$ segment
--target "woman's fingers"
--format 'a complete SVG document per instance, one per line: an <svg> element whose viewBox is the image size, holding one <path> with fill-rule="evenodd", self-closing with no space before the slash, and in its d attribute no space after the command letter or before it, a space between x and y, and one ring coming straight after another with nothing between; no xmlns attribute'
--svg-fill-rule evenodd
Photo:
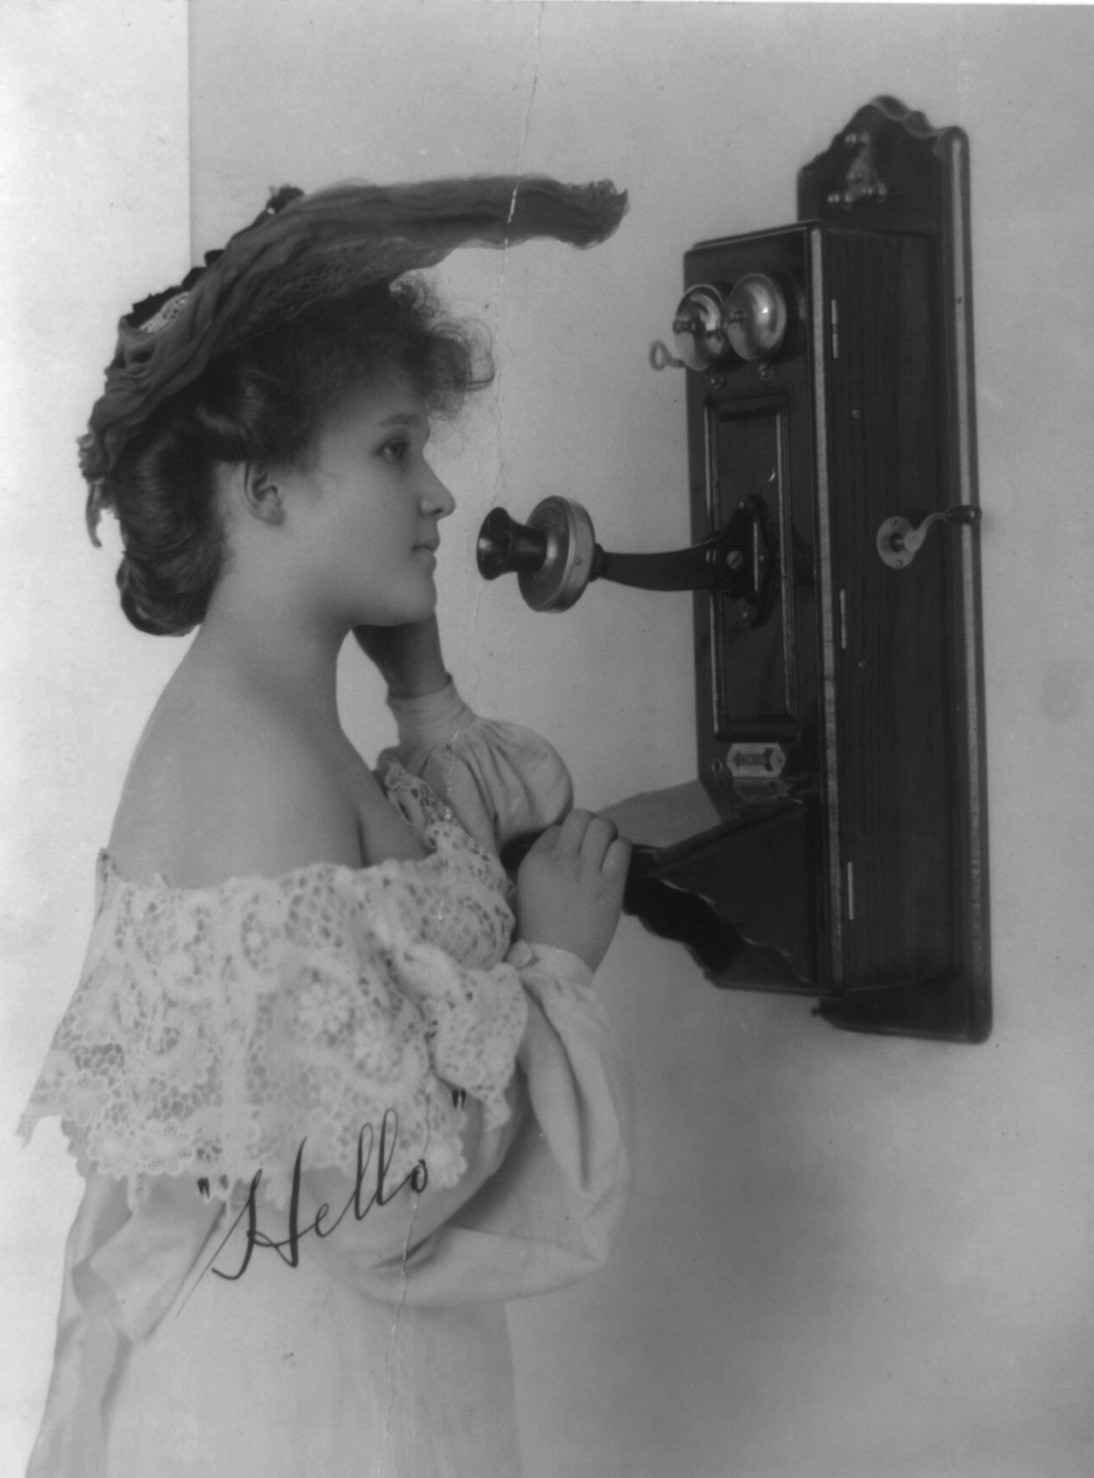
<svg viewBox="0 0 1094 1478"><path fill-rule="evenodd" d="M583 866L599 869L603 867L609 851L618 838L618 828L614 822L586 810L576 809L567 815L561 826L557 841L559 851L580 861Z"/></svg>
<svg viewBox="0 0 1094 1478"><path fill-rule="evenodd" d="M566 816L562 823L548 828L536 841L534 850L556 852L561 856L568 856L593 869L621 869L625 872L630 860L631 848L629 843L619 838L618 828L613 821L582 809L575 809Z"/></svg>
<svg viewBox="0 0 1094 1478"><path fill-rule="evenodd" d="M553 824L538 835L528 851L544 852L552 850L559 840L563 827L559 824Z"/></svg>
<svg viewBox="0 0 1094 1478"><path fill-rule="evenodd" d="M631 843L623 838L616 836L610 844L606 852L602 865L604 873L614 876L621 874L624 881L629 870L633 849Z"/></svg>
<svg viewBox="0 0 1094 1478"><path fill-rule="evenodd" d="M608 854L618 837L618 829L613 822L595 815L590 821L583 838L581 853L583 863L598 869L603 867Z"/></svg>
<svg viewBox="0 0 1094 1478"><path fill-rule="evenodd" d="M581 809L574 809L563 819L558 840L558 850L577 856L581 852L586 834L594 818L591 812Z"/></svg>

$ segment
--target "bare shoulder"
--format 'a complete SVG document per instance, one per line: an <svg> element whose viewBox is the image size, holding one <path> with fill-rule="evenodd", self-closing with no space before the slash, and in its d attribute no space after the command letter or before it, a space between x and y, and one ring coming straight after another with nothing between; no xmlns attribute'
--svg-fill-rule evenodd
<svg viewBox="0 0 1094 1478"><path fill-rule="evenodd" d="M177 886L207 886L238 876L275 876L320 861L360 866L361 848L357 811L341 765L332 762L331 747L301 724L250 694L231 693L218 703L188 703L185 694L168 694L152 717L133 761L111 838L110 851L122 875L140 880L159 874Z"/></svg>

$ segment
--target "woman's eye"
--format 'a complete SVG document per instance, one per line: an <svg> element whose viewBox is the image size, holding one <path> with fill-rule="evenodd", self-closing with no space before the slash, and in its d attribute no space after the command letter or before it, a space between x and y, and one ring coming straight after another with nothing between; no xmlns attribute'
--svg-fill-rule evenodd
<svg viewBox="0 0 1094 1478"><path fill-rule="evenodd" d="M387 443L381 448L380 455L384 460L395 463L402 462L409 453L409 443L406 439L400 438Z"/></svg>

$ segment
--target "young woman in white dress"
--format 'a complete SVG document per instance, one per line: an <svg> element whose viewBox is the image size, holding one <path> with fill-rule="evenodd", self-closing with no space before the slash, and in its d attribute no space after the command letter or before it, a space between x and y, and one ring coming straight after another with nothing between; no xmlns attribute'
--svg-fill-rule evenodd
<svg viewBox="0 0 1094 1478"><path fill-rule="evenodd" d="M519 1467L503 1300L560 1285L602 1263L619 1218L626 1177L625 1126L614 1040L590 984L619 916L629 851L611 824L572 808L568 775L553 749L524 729L475 718L445 671L434 613L439 527L454 503L427 460L430 419L474 384L470 342L404 274L465 243L505 246L539 233L589 245L614 230L626 204L609 186L568 188L549 181L475 180L282 194L208 266L128 316L83 448L92 531L103 507L117 513L126 549L118 578L125 614L144 631L198 632L147 723L99 866L96 918L80 985L55 1037L25 1121L59 1113L88 1186L68 1245L54 1376L30 1472L36 1478L320 1478L513 1478ZM386 676L400 740L372 772L341 729L334 686L338 650L351 631ZM497 858L506 840L542 831L511 885Z"/></svg>

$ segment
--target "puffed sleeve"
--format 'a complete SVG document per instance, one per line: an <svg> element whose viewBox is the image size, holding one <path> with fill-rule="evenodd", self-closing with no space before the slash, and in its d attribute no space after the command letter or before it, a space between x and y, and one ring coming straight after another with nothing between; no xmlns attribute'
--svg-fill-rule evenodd
<svg viewBox="0 0 1094 1478"><path fill-rule="evenodd" d="M392 758L423 780L450 805L468 831L481 845L498 852L513 838L542 830L558 821L573 807L573 791L569 772L553 746L530 730L512 723L480 718L464 703L452 681L438 692L415 699L387 698L399 731L399 743L380 758Z"/></svg>
<svg viewBox="0 0 1094 1478"><path fill-rule="evenodd" d="M405 1246L396 1255L381 1259L341 1242L321 1249L333 1275L374 1296L419 1305L439 1305L486 1299L510 1299L562 1287L603 1265L622 1219L628 1183L629 1100L622 1060L604 1008L591 987L591 973L582 961L565 950L517 943L508 955L529 998L528 1024L519 1051L519 1071L514 1086L515 1112L503 1152L490 1175L473 1174L448 1202L440 1198L410 1225Z"/></svg>

